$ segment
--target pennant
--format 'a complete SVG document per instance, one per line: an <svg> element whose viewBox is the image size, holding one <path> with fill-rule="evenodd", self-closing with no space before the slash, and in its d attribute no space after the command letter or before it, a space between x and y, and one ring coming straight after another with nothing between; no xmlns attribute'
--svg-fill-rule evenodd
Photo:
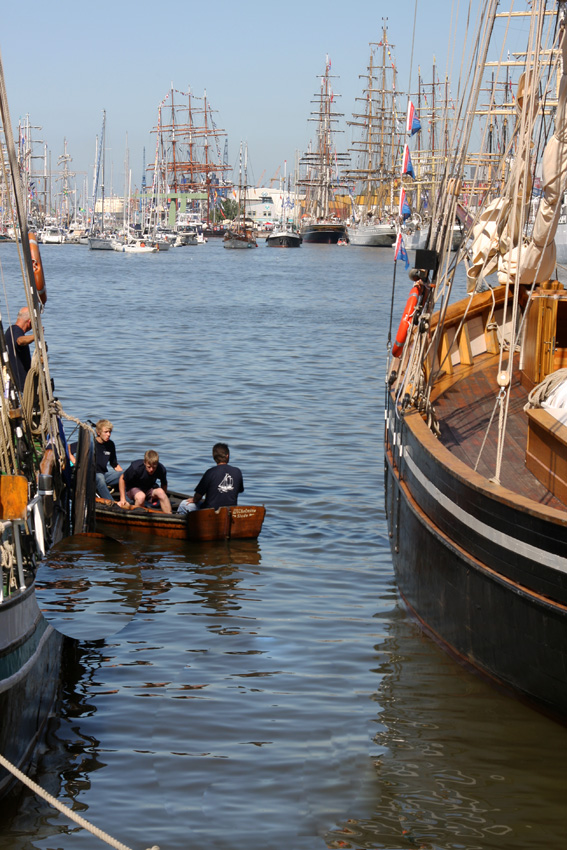
<svg viewBox="0 0 567 850"><path fill-rule="evenodd" d="M406 220L411 214L411 210L406 200L406 194L405 189L401 189L400 196L398 216L403 220Z"/></svg>
<svg viewBox="0 0 567 850"><path fill-rule="evenodd" d="M412 164L410 154L409 147L406 143L404 150L402 162L402 166L401 173L402 175L406 174L410 175L415 180L415 175Z"/></svg>
<svg viewBox="0 0 567 850"><path fill-rule="evenodd" d="M411 137L421 129L421 124L418 117L415 113L415 109L412 102L408 101L407 121L406 126L406 133Z"/></svg>
<svg viewBox="0 0 567 850"><path fill-rule="evenodd" d="M403 237L401 231L397 235L395 246L395 262L399 259L404 260L406 271L410 265L407 253L405 247L403 243Z"/></svg>

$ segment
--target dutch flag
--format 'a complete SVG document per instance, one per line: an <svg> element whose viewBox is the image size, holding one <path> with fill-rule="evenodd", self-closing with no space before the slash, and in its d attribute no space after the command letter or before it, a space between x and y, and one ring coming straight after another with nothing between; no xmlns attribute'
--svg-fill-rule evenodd
<svg viewBox="0 0 567 850"><path fill-rule="evenodd" d="M409 146L406 144L404 148L401 173L402 175L406 174L410 175L415 180L415 175L412 164L410 155Z"/></svg>
<svg viewBox="0 0 567 850"><path fill-rule="evenodd" d="M412 102L408 101L407 121L406 128L407 135L412 136L416 133L421 129L421 124L417 116Z"/></svg>
<svg viewBox="0 0 567 850"><path fill-rule="evenodd" d="M405 264L406 270L410 265L408 257L403 241L402 233L398 232L396 241L395 246L395 261L401 259Z"/></svg>
<svg viewBox="0 0 567 850"><path fill-rule="evenodd" d="M400 194L399 206L399 210L398 215L403 221L411 215L411 210L406 200L406 194L405 189L402 188Z"/></svg>

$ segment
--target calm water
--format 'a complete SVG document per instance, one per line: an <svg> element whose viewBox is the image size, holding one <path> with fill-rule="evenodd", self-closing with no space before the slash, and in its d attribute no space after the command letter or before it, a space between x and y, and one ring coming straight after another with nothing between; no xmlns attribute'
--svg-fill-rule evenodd
<svg viewBox="0 0 567 850"><path fill-rule="evenodd" d="M265 503L268 513L259 541L210 544L132 540L125 543L63 544L53 556L63 582L73 564L93 589L92 605L68 604L61 617L75 616L89 638L111 620L110 638L73 642L63 670L61 703L36 769L43 786L134 850L157 844L164 850L313 850L344 848L472 850L478 848L564 848L567 731L488 687L443 655L408 619L396 594L383 507L382 400L392 272L391 251L304 245L300 250L232 252L213 242L141 258L71 246L43 246L49 296L44 319L56 392L66 412L82 419L110 418L122 465L156 447L174 489L191 491L210 462L213 442L226 440L246 482L243 501ZM0 847L16 850L84 850L105 845L29 794L2 808ZM15 245L0 246L3 288L15 292ZM399 298L405 303L408 279L398 271ZM119 598L118 614L109 614L109 597ZM20 297L9 303L14 317Z"/></svg>

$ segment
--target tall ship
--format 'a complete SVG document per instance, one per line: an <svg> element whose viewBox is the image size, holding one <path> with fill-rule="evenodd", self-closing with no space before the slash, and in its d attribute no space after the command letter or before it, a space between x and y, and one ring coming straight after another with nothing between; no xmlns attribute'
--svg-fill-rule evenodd
<svg viewBox="0 0 567 850"><path fill-rule="evenodd" d="M154 162L147 168L151 174L150 209L147 214L151 217L159 213L160 224L170 216L167 199L177 213L198 213L205 228L210 226L232 187L232 183L227 176L231 169L229 165L225 131L218 127L206 91L201 99L190 91L182 92L172 87L159 105L157 124L155 128L156 142Z"/></svg>
<svg viewBox="0 0 567 850"><path fill-rule="evenodd" d="M352 163L346 171L346 178L354 184L354 194L352 220L347 229L351 245L379 247L392 247L396 237L395 217L397 202L395 196L400 170L399 156L400 146L400 133L398 127L402 118L398 110L399 93L397 89L397 70L391 54L393 46L388 42L386 22L384 21L381 42L370 44L370 55L363 96L356 99L365 105L363 111L354 114L349 125L355 128L356 139L350 151Z"/></svg>
<svg viewBox="0 0 567 850"><path fill-rule="evenodd" d="M304 242L335 244L340 240L347 240L348 236L344 210L337 199L340 189L346 194L346 186L342 177L342 170L348 160L348 154L337 152L334 143L334 135L338 120L343 114L335 111L335 100L338 96L333 90L331 83L331 61L327 56L324 74L321 78L320 89L315 101L316 109L309 120L316 121L317 128L315 145L310 147L300 160L303 175L298 182L299 188L304 190L305 196L300 234Z"/></svg>
<svg viewBox="0 0 567 850"><path fill-rule="evenodd" d="M396 580L405 606L425 631L459 661L517 697L562 722L567 721L567 317L567 290L558 267L555 241L567 175L567 51L565 4L534 0L508 13L497 0L487 0L471 44L464 47L462 96L448 161L437 197L426 249L416 251L409 273L406 308L396 307L401 322L390 340L385 439L385 501ZM486 170L477 184L465 168L470 149L478 149L477 131L490 131L490 115L478 106L482 92L508 77L511 57L523 59L522 73L510 78L514 108L505 146L493 157L490 184ZM455 254L451 250L453 224L458 206L467 222L465 239Z"/></svg>

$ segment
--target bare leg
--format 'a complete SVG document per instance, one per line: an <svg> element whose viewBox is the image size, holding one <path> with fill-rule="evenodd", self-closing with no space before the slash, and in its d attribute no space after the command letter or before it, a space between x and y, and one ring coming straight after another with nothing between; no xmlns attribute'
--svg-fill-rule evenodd
<svg viewBox="0 0 567 850"><path fill-rule="evenodd" d="M146 494L142 491L138 491L134 496L134 501L135 507L143 507L146 500Z"/></svg>
<svg viewBox="0 0 567 850"><path fill-rule="evenodd" d="M161 488L155 488L153 491L153 496L159 500L162 512L170 514L172 513L172 509L170 501L165 491Z"/></svg>

